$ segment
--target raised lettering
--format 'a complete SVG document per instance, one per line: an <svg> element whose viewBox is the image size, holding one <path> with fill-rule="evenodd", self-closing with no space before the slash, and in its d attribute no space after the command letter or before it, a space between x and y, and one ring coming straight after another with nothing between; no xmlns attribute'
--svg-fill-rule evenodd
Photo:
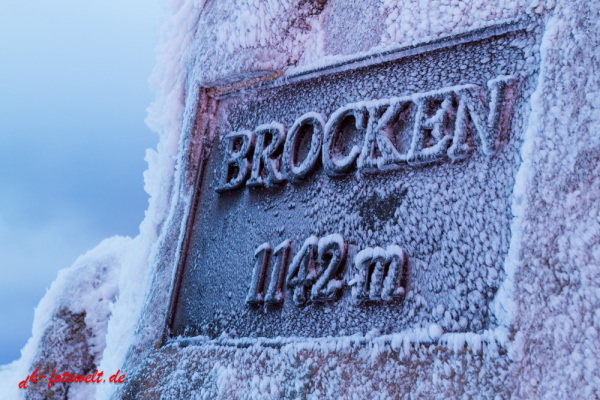
<svg viewBox="0 0 600 400"><path fill-rule="evenodd" d="M220 186L216 190L220 192L241 188L245 183L249 186L269 186L289 180L298 181L306 178L316 168L320 155L326 173L331 176L343 175L356 168L367 170L381 170L397 168L400 164L420 165L445 159L458 160L466 157L473 148L473 144L478 142L483 154L492 155L506 138L507 126L515 96L517 76L502 76L488 81L489 94L479 86L471 84L449 87L439 90L402 97L349 104L336 110L325 124L324 116L314 112L305 113L295 121L286 140L285 126L275 122L259 126L254 132L242 131L231 133L225 136L226 154ZM310 131L310 144L302 161L301 148L305 146ZM254 150L252 164L248 159Z"/></svg>
<svg viewBox="0 0 600 400"><path fill-rule="evenodd" d="M449 89L445 91L414 95L413 100L417 106L415 121L411 145L407 158L408 164L421 164L436 161L445 157L446 152L452 141L452 125L454 121L455 113L453 107L457 102L455 93Z"/></svg>
<svg viewBox="0 0 600 400"><path fill-rule="evenodd" d="M218 193L231 190L243 187L245 182L250 174L251 164L248 159L254 144L254 134L249 131L246 130L227 134L224 138L226 149L226 156L224 160L220 186L215 189Z"/></svg>
<svg viewBox="0 0 600 400"><path fill-rule="evenodd" d="M276 183L284 182L285 178L280 169L281 165L280 160L281 152L283 148L285 140L285 127L279 123L273 122L273 123L262 125L255 129L254 134L256 138L255 143L254 154L251 171L251 175L247 182L247 186L269 186Z"/></svg>
<svg viewBox="0 0 600 400"><path fill-rule="evenodd" d="M503 134L506 130L506 125L515 98L514 93L517 76L501 76L487 82L490 93L489 101L485 100L485 92L477 85L466 85L456 90L460 100L457 115L455 141L457 145L461 143L459 135L463 135L466 130L467 114L469 114L480 138L483 153L489 155L495 152L503 139ZM449 155L454 158L456 154L460 156L462 149L453 145L449 150Z"/></svg>
<svg viewBox="0 0 600 400"><path fill-rule="evenodd" d="M350 104L334 112L325 126L322 154L323 165L326 173L333 176L340 175L348 172L355 167L356 161L361 151L361 147L357 144L353 144L348 154L342 155L340 150L341 144L339 139L341 128L346 119L351 118L355 119L355 128L359 131L364 131L366 126L367 118L367 111L364 106L355 104Z"/></svg>
<svg viewBox="0 0 600 400"><path fill-rule="evenodd" d="M400 297L404 295L404 289L401 285L401 279L404 272L405 256L400 246L392 245L385 249L378 247L365 249L361 251L355 256L354 265L354 277L348 284L352 287L352 296L357 299L362 300L369 300L376 301L381 300L388 301L396 297Z"/></svg>
<svg viewBox="0 0 600 400"><path fill-rule="evenodd" d="M324 117L320 114L314 112L310 112L303 115L295 121L290 131L285 144L282 161L286 169L286 173L290 180L296 181L304 179L310 174L317 164L321 151L325 121ZM298 165L299 147L302 136L308 129L312 129L310 148L303 161Z"/></svg>
<svg viewBox="0 0 600 400"><path fill-rule="evenodd" d="M316 264L318 253L318 245L319 241L316 236L311 236L305 240L303 245L293 259L290 265L286 279L286 286L293 290L293 300L296 305L302 305L306 303L307 299L307 290L315 280L316 276Z"/></svg>
<svg viewBox="0 0 600 400"><path fill-rule="evenodd" d="M256 260L255 262L252 276L249 291L246 298L246 304L256 305L264 303L264 292L265 280L270 257L272 250L270 243L264 243L256 249L254 256Z"/></svg>
<svg viewBox="0 0 600 400"><path fill-rule="evenodd" d="M359 169L384 169L393 167L407 161L407 155L399 152L393 142L402 139L409 141L410 135L408 139L400 138L394 138L395 135L401 135L406 132L396 132L395 130L400 128L393 125L413 126L414 112L411 112L415 105L409 96L402 98L393 98L389 100L370 102L368 106L369 117L366 136L362 150L357 163Z"/></svg>
<svg viewBox="0 0 600 400"><path fill-rule="evenodd" d="M347 250L346 242L342 236L338 234L333 234L324 237L319 240L318 247L318 259L321 269L319 276L315 283L311 289L311 301L329 301L337 299L341 290L342 284L342 279L336 279L340 271L340 267L345 261Z"/></svg>
<svg viewBox="0 0 600 400"><path fill-rule="evenodd" d="M286 240L276 247L273 253L273 259L277 258L279 262L274 261L267 293L265 299L266 304L271 305L282 304L284 297L283 288L291 244L290 240Z"/></svg>

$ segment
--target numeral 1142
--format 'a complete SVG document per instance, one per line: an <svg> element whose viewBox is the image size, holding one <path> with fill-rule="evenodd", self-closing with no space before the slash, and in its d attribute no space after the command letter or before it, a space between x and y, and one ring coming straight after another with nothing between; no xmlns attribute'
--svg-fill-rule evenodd
<svg viewBox="0 0 600 400"><path fill-rule="evenodd" d="M332 234L319 239L315 236L308 237L288 265L292 242L285 240L273 250L269 243L262 244L255 251L255 263L246 303L253 305L277 305L284 302L284 289L291 289L294 304L300 306L310 301L315 302L331 301L339 298L344 284L344 272L348 250L346 241L341 234ZM386 301L404 296L404 289L401 284L406 262L405 254L400 247L393 245L385 249L378 247L364 249L357 253L352 262L351 280L347 280L347 285L352 287L352 296L357 299L375 301ZM267 286L267 277L270 263L271 267Z"/></svg>

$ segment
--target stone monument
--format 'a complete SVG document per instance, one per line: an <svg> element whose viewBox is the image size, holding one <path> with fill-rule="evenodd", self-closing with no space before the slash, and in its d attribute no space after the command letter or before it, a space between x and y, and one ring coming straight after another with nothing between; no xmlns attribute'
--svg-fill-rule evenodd
<svg viewBox="0 0 600 400"><path fill-rule="evenodd" d="M375 1L319 0L204 2L189 0L175 6L163 32L162 81L151 115L162 136L158 151L149 157L150 207L139 236L110 262L117 272L102 281L118 293L99 311L58 305L55 319L73 331L72 336L49 335L59 322L47 324L36 342L28 368L46 363L44 349L74 349L64 362L84 372L96 367L126 372L125 384L93 388L66 384L56 396L82 392L102 398L315 399L464 398L596 398L600 396L598 349L600 345L600 137L600 3L580 1L480 0ZM43 387L27 392L30 399L50 393ZM89 322L91 315L101 315L95 325ZM99 268L97 258L85 268Z"/></svg>

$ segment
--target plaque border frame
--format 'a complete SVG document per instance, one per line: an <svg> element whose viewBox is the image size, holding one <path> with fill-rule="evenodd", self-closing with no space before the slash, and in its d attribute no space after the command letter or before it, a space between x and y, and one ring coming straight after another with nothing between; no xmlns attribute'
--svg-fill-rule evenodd
<svg viewBox="0 0 600 400"><path fill-rule="evenodd" d="M456 34L450 34L434 39L426 38L416 43L369 52L357 53L342 57L336 57L321 64L313 64L303 67L292 67L283 71L264 71L250 78L233 79L223 84L216 83L198 86L205 89L210 100L214 101L243 95L247 92L270 89L319 78L343 71L353 70L417 55L429 53L437 50L488 39L519 31L530 31L543 24L536 18L528 16L519 17L495 22L490 24ZM279 339L246 337L234 339L194 337L177 338L171 334L192 234L193 223L198 209L200 190L204 180L204 171L208 162L205 146L201 146L196 173L191 187L193 191L189 205L189 211L185 220L185 226L174 277L171 288L161 343L160 347L176 343L184 347L192 345L209 344L230 347L245 348L256 345L277 348L293 343L302 343L309 339L326 341L348 338L357 346L364 346L376 341L391 345L395 335L406 335L411 343L417 343L428 346L433 345L449 344L448 341L434 340L422 341L415 329L410 328L372 339L357 336L311 337L286 337ZM479 334L474 332L448 332L443 335L479 335L484 343L495 341L503 345L508 339L508 327L501 324Z"/></svg>

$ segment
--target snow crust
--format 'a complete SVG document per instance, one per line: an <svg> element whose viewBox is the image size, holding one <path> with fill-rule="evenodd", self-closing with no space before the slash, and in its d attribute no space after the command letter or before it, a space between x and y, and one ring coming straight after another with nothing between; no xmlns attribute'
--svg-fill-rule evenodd
<svg viewBox="0 0 600 400"><path fill-rule="evenodd" d="M545 24L539 59L531 58L530 63L541 63L537 87L530 101L531 111L521 150L521 165L515 181L512 206L511 241L504 270L506 275L492 306L500 327L481 333L446 333L436 324L382 338L376 331L357 337L288 341L275 339L278 349L255 343L247 347L224 347L210 341L181 348L176 344L167 346L153 361L160 367L144 375L150 381L156 373L164 373L154 391L166 396L185 393L203 398L280 398L283 393L310 398L335 398L342 391L349 398L387 398L398 394L386 390L402 386L405 398L440 395L493 397L501 392L517 398L592 398L600 396L600 333L600 136L596 132L600 124L600 3L582 1L476 0L384 1L379 4L380 20L365 22L381 30L381 36L371 44L371 48L397 45L464 30L525 13L543 16ZM92 332L90 343L99 370L134 372L150 354L161 337L168 298L191 197L189 171L195 168L185 155L199 143L191 129L196 115L210 112L200 87L294 66L315 65L332 47L326 34L344 17L331 12L339 2L269 1L204 2L196 0L174 0L169 2L158 51L158 66L153 77L158 99L149 109L148 124L160 135L157 149L147 151L148 171L144 174L145 188L150 195L148 211L136 239L115 237L106 240L61 272L36 309L31 338L22 351L21 359L0 368L0 398L15 399L23 395L16 384L31 372L30 368L44 343L42 337L60 306L86 312L85 322ZM71 389L70 398L108 398L119 395L115 385L83 386ZM338 37L336 45L340 55L370 50ZM444 354L425 344L434 340L450 349ZM354 344L367 341L367 345L357 349ZM404 362L415 368L407 372Z"/></svg>
<svg viewBox="0 0 600 400"><path fill-rule="evenodd" d="M160 36L161 40L157 47L157 65L150 80L157 93L157 99L149 108L146 122L159 136L157 148L147 150L145 158L149 166L144 175L144 187L149 196L149 204L140 228L140 234L134 239L117 237L103 241L98 247L78 259L71 267L61 271L35 312L32 336L24 348L20 359L1 369L0 398L15 399L25 395L24 391L18 389L18 382L30 374L33 361L45 344L40 340L59 307L65 306L75 311L84 310L86 314L85 323L93 333L92 344L95 350L95 364L99 370L115 372L124 365L124 361L132 343L145 343L156 339L160 324L143 339L144 333L137 337L135 331L152 283L152 275L161 256L158 244L160 237L165 235L164 227L169 221L169 214L173 193L173 187L177 184L176 171L177 158L180 153L180 137L186 116L184 112L188 65L188 53L201 7L204 2L192 1L165 0L164 5L167 16L163 22ZM107 385L72 386L69 392L69 398L109 398L116 387ZM161 283L168 292L170 279Z"/></svg>
<svg viewBox="0 0 600 400"><path fill-rule="evenodd" d="M468 334L448 334L440 336L439 327L433 326L384 337L374 330L363 335L354 335L342 338L320 338L311 340L291 338L283 340L259 340L249 344L233 340L210 341L199 338L190 343L176 343L165 347L160 360L151 356L152 362L159 362L167 373L158 374L150 368L144 369L144 380L148 383L145 395L173 395L206 399L279 399L283 398L338 399L438 398L445 395L451 398L464 397L493 398L503 384L501 380L494 381L494 377L504 378L507 372L490 370L484 367L503 367L502 348L497 342L502 332L486 332L482 335ZM431 340L438 340L439 346L430 346ZM465 376L473 377L465 381L460 378Z"/></svg>
<svg viewBox="0 0 600 400"><path fill-rule="evenodd" d="M551 1L532 3L532 12L552 11L546 26L541 46L541 70L537 89L531 99L532 113L522 150L523 162L517 181L513 208L517 216L514 240L520 242L520 261L515 253L510 254L507 269L508 276L514 279L514 302L505 302L518 330L511 351L516 363L521 366L515 397L558 398L595 398L600 396L600 363L597 354L600 343L599 329L600 281L600 165L599 161L600 137L597 132L600 121L600 65L597 60L600 53L600 4L596 2Z"/></svg>
<svg viewBox="0 0 600 400"><path fill-rule="evenodd" d="M16 399L25 394L18 387L18 382L26 378L32 371L31 367L38 359L42 340L52 341L44 336L47 329L54 323L55 316L63 307L74 313L86 312L85 323L91 334L88 344L95 359L101 359L106 346L105 335L113 307L119 294L119 275L123 269L131 250L135 248L135 239L117 236L103 241L95 248L78 258L71 267L60 271L56 279L35 309L32 336L22 350L20 359L0 369L0 376L5 387L0 389L0 397L7 399ZM79 389L89 394L90 385L81 385Z"/></svg>

